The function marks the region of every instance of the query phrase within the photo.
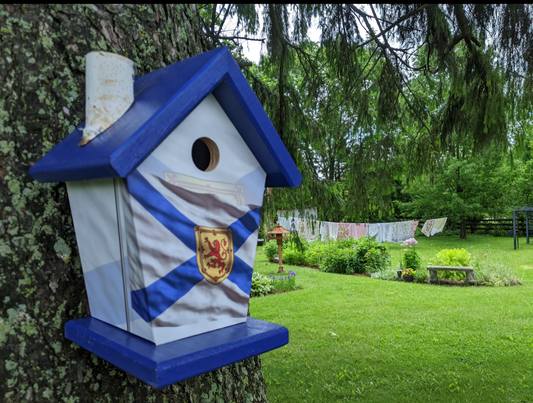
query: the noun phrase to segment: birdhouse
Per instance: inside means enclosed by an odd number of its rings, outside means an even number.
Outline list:
[[[286,230],[278,223],[276,227],[271,231],[266,233],[272,236],[268,240],[276,240],[278,247],[278,257],[279,261],[278,268],[278,273],[283,273],[282,252],[282,247],[283,239],[288,239],[290,236],[283,236],[292,232],[287,230]]]
[[[119,91],[105,86],[122,81],[113,74],[133,74],[133,69],[127,58],[115,64],[105,59],[115,55],[97,52],[92,63],[87,58],[87,71],[103,69],[104,77],[87,84],[87,119],[30,169],[30,174],[40,182],[66,182],[92,318],[81,319],[67,323],[67,337],[128,371],[134,343],[153,360],[155,352],[177,351],[164,347],[182,341],[191,345],[191,337],[202,337],[203,350],[193,349],[197,355],[214,347],[214,364],[202,364],[179,379],[170,373],[147,381],[157,387],[236,361],[288,343],[288,334],[273,342],[265,342],[266,328],[280,335],[280,327],[247,317],[252,275],[264,187],[297,187],[303,179],[265,112],[227,48],[223,47],[181,61],[132,80],[132,88]],[[226,353],[216,332],[237,346],[244,346],[252,334],[256,336],[249,354]],[[119,118],[110,122],[108,116],[114,114]]]

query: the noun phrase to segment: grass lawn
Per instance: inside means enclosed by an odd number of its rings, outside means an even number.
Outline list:
[[[533,243],[529,246],[522,237],[519,250],[514,251],[512,238],[469,236],[466,241],[456,237],[418,237],[417,250],[426,261],[441,249],[463,247],[473,255],[486,255],[511,265],[524,285],[511,287],[452,287],[379,280],[363,277],[324,273],[314,269],[285,265],[285,271],[295,270],[300,290],[251,299],[250,310],[253,317],[283,325],[289,329],[290,341],[288,345],[262,355],[263,369],[271,402],[331,402],[346,401],[381,402],[533,402]],[[264,253],[256,256],[255,270],[267,275],[276,273],[277,265],[268,263]],[[394,267],[398,265],[401,247],[395,244],[387,244],[392,255]]]

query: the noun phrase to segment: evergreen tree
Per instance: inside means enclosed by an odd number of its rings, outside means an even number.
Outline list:
[[[268,69],[263,71],[277,86],[271,87],[248,74],[256,89],[263,85],[264,91],[256,91],[273,118],[273,123],[303,173],[304,181],[298,190],[277,189],[272,193],[277,203],[290,204],[298,208],[311,201],[323,210],[344,209],[346,216],[363,219],[373,212],[391,213],[390,196],[400,173],[405,169],[415,172],[431,172],[435,167],[435,161],[452,148],[468,145],[476,154],[495,146],[503,153],[507,152],[511,139],[515,142],[523,141],[523,135],[513,129],[519,122],[531,119],[533,72],[533,7],[529,5],[398,4],[361,7],[350,4],[262,5],[256,8],[223,4],[211,9],[210,25],[223,27],[225,14],[236,14],[244,34],[257,34],[259,9],[264,17],[262,34],[268,53]],[[317,175],[315,165],[306,160],[308,143],[301,138],[316,136],[315,144],[325,139],[325,130],[314,130],[322,124],[334,127],[349,120],[352,154],[345,159],[349,162],[345,175],[346,194],[354,197],[344,204],[328,190],[326,183]],[[323,33],[318,47],[307,46],[307,32],[314,17]],[[334,105],[328,116],[308,113],[303,100]],[[301,76],[306,90],[305,95],[295,90],[291,72]],[[245,36],[228,36],[224,37],[238,48]],[[331,131],[327,135],[338,133],[337,141],[346,141],[342,137],[346,131]],[[434,105],[428,108],[428,98]]]

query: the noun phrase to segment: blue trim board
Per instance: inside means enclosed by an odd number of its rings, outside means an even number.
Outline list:
[[[134,86],[135,101],[127,112],[110,127],[83,147],[78,147],[84,125],[83,123],[31,167],[29,173],[39,182],[75,181],[110,177],[127,177],[209,94],[213,93],[232,122],[267,174],[266,187],[297,187],[302,181],[301,175],[259,101],[227,48],[221,47],[154,71],[136,79]]]
[[[91,317],[69,321],[65,326],[65,337],[103,359],[113,364],[155,388],[160,388],[269,351],[287,344],[289,340],[288,331],[285,327],[249,317],[246,322],[184,339],[157,346],[150,342],[116,327]]]

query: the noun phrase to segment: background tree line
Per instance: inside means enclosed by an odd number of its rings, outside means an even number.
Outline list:
[[[512,208],[529,203],[530,178],[526,166],[531,132],[533,44],[531,40],[533,8],[529,5],[445,5],[428,4],[357,6],[349,4],[321,5],[259,5],[255,7],[229,4],[200,5],[206,21],[220,31],[231,15],[239,22],[233,36],[226,32],[223,40],[238,54],[246,36],[257,35],[265,42],[267,54],[263,55],[259,66],[246,67],[245,71],[305,178],[300,189],[275,189],[266,198],[272,208],[319,207],[319,218],[332,221],[382,221],[409,216],[423,219],[448,215],[451,224],[464,229],[465,219],[508,215]],[[320,43],[311,42],[306,35],[313,20],[322,30]],[[262,32],[258,32],[260,16],[264,19]]]

